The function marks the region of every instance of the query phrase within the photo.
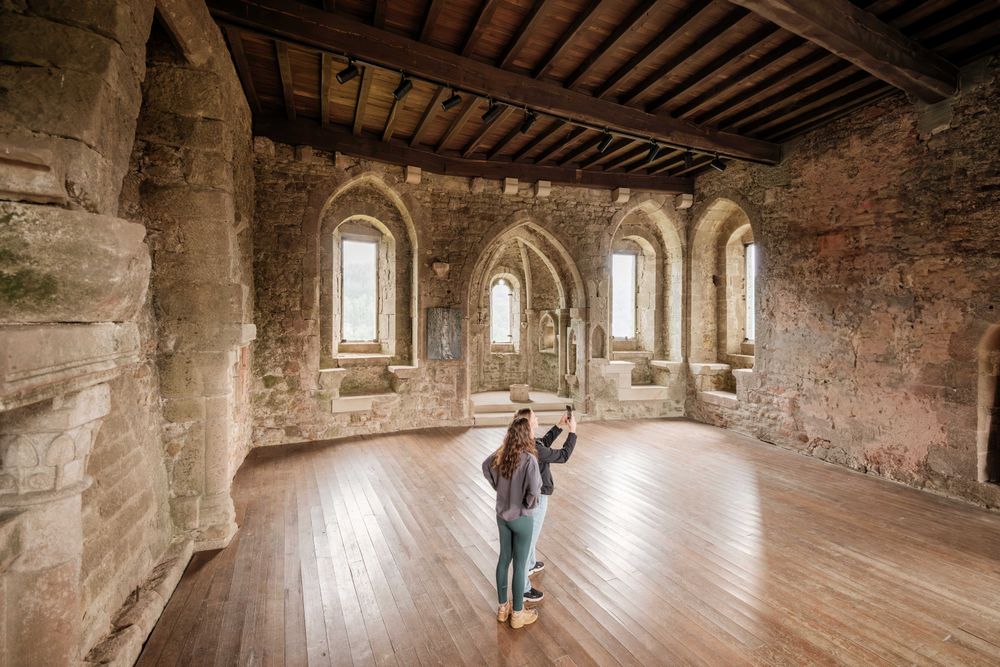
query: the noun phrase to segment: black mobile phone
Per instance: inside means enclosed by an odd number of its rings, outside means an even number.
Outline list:
[[[566,405],[566,413],[567,419],[573,418],[572,417],[573,409],[573,405]]]

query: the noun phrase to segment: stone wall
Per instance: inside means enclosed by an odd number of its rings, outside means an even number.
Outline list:
[[[692,416],[855,469],[994,507],[1000,506],[1000,487],[977,482],[977,387],[981,342],[990,326],[1000,322],[1000,296],[997,269],[1000,264],[1000,133],[1000,70],[996,62],[976,64],[965,72],[962,93],[954,100],[949,128],[931,128],[921,111],[901,97],[888,98],[787,145],[785,160],[774,169],[733,162],[724,173],[699,177],[693,215],[696,224],[720,198],[737,203],[749,217],[760,252],[755,366],[735,408],[699,401],[693,391],[687,406]]]
[[[481,316],[480,290],[497,264],[519,263],[514,248],[524,245],[529,257],[546,258],[551,268],[532,258],[527,262],[539,298],[537,309],[555,310],[557,328],[577,327],[580,351],[579,382],[574,390],[581,408],[588,402],[586,367],[592,322],[606,322],[610,246],[615,227],[627,213],[643,205],[680,230],[681,222],[668,198],[635,197],[625,204],[615,204],[607,190],[554,187],[549,197],[537,197],[526,183],[513,195],[502,195],[500,182],[424,174],[420,183],[407,183],[403,168],[279,144],[258,136],[256,143],[255,267],[257,340],[254,358],[255,445],[268,445],[424,426],[471,423],[467,394],[482,387],[503,388],[524,377],[530,360],[539,373],[539,386],[560,388],[559,356],[506,355],[502,360],[488,358],[488,318]],[[378,360],[336,359],[327,364],[322,360],[318,222],[330,201],[353,188],[366,188],[413,223],[417,276],[417,368],[395,369]],[[453,307],[463,310],[463,361],[428,361],[424,348],[426,308]],[[524,322],[521,345],[538,346],[537,322]],[[664,407],[647,404],[629,411],[629,416],[662,414]],[[438,277],[431,269],[435,262],[449,264],[446,277]],[[556,279],[562,285],[564,303],[558,303]],[[481,369],[486,369],[487,385],[480,384]],[[560,335],[561,354],[565,355],[565,337]],[[466,365],[478,374],[471,378]]]

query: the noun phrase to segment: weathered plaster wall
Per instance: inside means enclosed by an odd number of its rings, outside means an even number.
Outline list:
[[[978,483],[976,453],[978,345],[990,326],[1000,321],[1000,295],[997,270],[1000,265],[1000,132],[1000,70],[995,63],[969,72],[948,129],[929,135],[915,107],[900,97],[889,98],[808,135],[789,147],[783,164],[772,168],[733,163],[724,174],[706,174],[698,179],[694,221],[721,197],[737,202],[748,215],[760,248],[756,364],[737,409],[727,409],[692,399],[688,405],[691,416],[859,470],[996,507],[1000,504],[1000,486]]]

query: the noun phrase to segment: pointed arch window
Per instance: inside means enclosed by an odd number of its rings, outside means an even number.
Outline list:
[[[494,282],[491,288],[490,308],[491,332],[491,340],[492,344],[509,345],[513,343],[514,296],[510,285],[505,279],[501,278]]]

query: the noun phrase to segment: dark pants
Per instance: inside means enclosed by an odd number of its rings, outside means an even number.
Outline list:
[[[504,604],[508,598],[507,573],[513,561],[513,579],[512,583],[514,611],[523,611],[523,597],[526,579],[526,561],[530,549],[533,527],[533,516],[523,516],[511,521],[507,521],[497,516],[497,523],[499,531],[500,551],[496,571],[496,576],[499,604]]]

